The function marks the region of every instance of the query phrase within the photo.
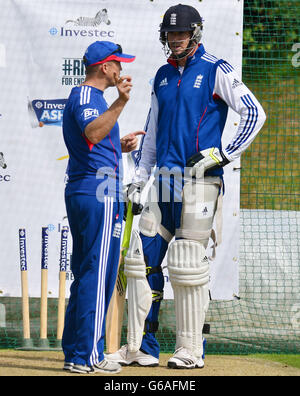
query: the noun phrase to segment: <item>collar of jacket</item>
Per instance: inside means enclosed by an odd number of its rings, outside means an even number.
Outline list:
[[[205,52],[205,50],[203,44],[199,44],[198,47],[198,48],[195,53],[191,56],[188,57],[185,67],[186,67],[190,64],[197,62]],[[178,64],[177,61],[171,58],[168,58],[167,62],[176,68],[178,68]]]

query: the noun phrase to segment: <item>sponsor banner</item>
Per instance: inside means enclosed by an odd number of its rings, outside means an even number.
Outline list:
[[[66,99],[55,99],[51,100],[49,99],[45,100],[38,99],[29,102],[28,107],[29,114],[31,121],[31,126],[33,127],[37,126],[41,127],[45,125],[53,125],[62,126],[63,112],[65,105],[67,101]],[[34,113],[36,117],[35,120]]]
[[[20,270],[23,271],[27,271],[27,267],[26,248],[26,230],[24,229],[20,229],[19,232],[19,244],[20,262]]]
[[[4,2],[0,17],[0,77],[1,87],[0,108],[0,214],[1,221],[0,247],[0,296],[21,296],[20,265],[19,229],[26,229],[26,247],[30,297],[40,297],[41,237],[41,227],[48,227],[48,240],[47,257],[48,263],[49,297],[57,297],[62,227],[68,225],[64,200],[65,175],[68,157],[62,134],[62,120],[64,108],[71,89],[84,81],[85,73],[82,57],[88,45],[97,40],[108,40],[120,44],[125,52],[136,56],[135,62],[122,65],[122,73],[131,75],[133,83],[131,97],[119,119],[121,136],[144,128],[150,104],[151,86],[157,69],[166,62],[158,31],[164,12],[175,2],[167,1],[131,0],[127,2],[116,0],[91,0],[87,3],[82,0],[16,0],[12,2]],[[211,265],[211,298],[232,299],[234,294],[238,294],[239,206],[239,162],[227,166],[225,173],[226,192],[223,204],[223,242],[217,251],[217,258]],[[189,0],[188,4],[197,8],[204,19],[203,43],[209,53],[227,60],[241,75],[243,1],[221,0],[207,1]],[[224,136],[224,145],[233,128],[237,128],[239,117],[229,110]],[[70,268],[72,241],[69,232],[67,250],[67,297],[72,279]],[[129,155],[124,155],[125,183],[130,183],[134,167]],[[117,96],[117,89],[111,88],[104,92],[107,103],[111,104]],[[172,298],[172,289],[168,281],[167,269],[163,268],[166,281],[165,298]],[[195,88],[201,86],[203,76],[199,75],[195,82]],[[119,226],[113,231],[115,236],[122,237]],[[96,115],[87,109],[85,115],[86,119]],[[233,86],[238,86],[241,81],[235,81]],[[133,226],[138,227],[136,218]]]
[[[63,58],[62,60],[61,79],[61,85],[63,86],[65,85],[70,87],[75,86],[82,84],[85,78],[85,67],[82,58]]]

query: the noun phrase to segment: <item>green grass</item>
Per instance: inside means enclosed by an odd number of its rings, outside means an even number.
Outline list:
[[[269,360],[269,361],[281,363],[292,367],[299,368],[300,370],[300,354],[255,354],[251,355],[248,355],[248,357],[264,359],[265,360]]]

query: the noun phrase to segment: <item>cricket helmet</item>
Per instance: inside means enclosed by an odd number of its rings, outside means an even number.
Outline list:
[[[203,25],[203,20],[198,11],[194,7],[187,5],[179,4],[169,8],[164,15],[163,20],[160,26],[160,40],[165,47],[167,44],[167,32],[178,32],[191,31],[191,44],[197,44],[201,41]]]

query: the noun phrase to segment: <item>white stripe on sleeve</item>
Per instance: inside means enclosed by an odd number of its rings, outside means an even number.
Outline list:
[[[216,72],[216,77],[214,91],[219,97],[225,101],[227,105],[240,115],[240,122],[238,128],[223,152],[226,157],[231,161],[232,161],[240,157],[243,152],[248,148],[262,127],[266,119],[265,113],[261,105],[253,94],[242,82],[240,78],[232,66],[225,62],[219,65]]]
[[[87,86],[83,86],[81,87],[80,96],[80,105],[88,104],[90,101],[91,89],[92,88]]]

